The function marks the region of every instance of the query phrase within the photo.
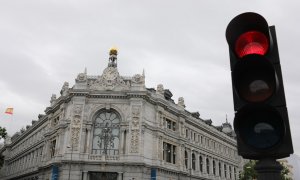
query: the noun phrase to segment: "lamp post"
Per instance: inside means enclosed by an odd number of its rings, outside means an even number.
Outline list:
[[[110,153],[108,152],[107,152],[109,148],[114,146],[113,141],[114,141],[114,137],[113,137],[111,128],[109,128],[109,124],[107,122],[101,133],[99,136],[100,140],[100,145],[98,146],[102,147],[102,142],[103,144],[103,154],[106,155]]]
[[[67,148],[71,148],[71,158],[69,164],[69,169],[68,180],[70,180],[71,164],[72,160],[73,148],[73,143],[72,141],[71,146],[69,145],[68,144]]]

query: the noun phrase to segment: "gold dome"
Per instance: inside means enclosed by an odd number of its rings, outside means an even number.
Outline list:
[[[109,52],[110,55],[117,55],[118,53],[118,51],[116,47],[112,47]]]

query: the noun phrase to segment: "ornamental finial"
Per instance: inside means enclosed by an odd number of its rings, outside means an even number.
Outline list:
[[[117,57],[118,51],[116,47],[112,47],[109,52],[110,57],[109,58],[109,62],[108,67],[117,67]]]
[[[114,45],[111,49],[110,47],[109,55],[117,55],[118,54],[118,50]]]

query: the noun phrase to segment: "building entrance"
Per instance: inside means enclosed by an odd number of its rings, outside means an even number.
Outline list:
[[[117,180],[118,173],[112,172],[91,172],[89,173],[90,177],[89,179],[92,180]]]

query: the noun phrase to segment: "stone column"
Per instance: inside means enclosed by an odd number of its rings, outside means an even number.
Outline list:
[[[193,149],[190,149],[189,156],[190,161],[188,162],[190,162],[189,165],[190,167],[189,168],[192,175],[194,171],[192,166],[193,164],[193,160],[192,156],[193,152]]]
[[[200,172],[200,167],[199,163],[200,165],[199,156],[200,154],[198,152],[194,154],[196,155],[195,156],[196,160],[195,158],[196,171]]]
[[[203,160],[203,174],[207,174],[207,167],[206,162],[207,156],[205,155],[202,156]]]
[[[118,154],[124,154],[124,150],[123,152],[124,148],[124,136],[125,130],[124,129],[120,129],[120,134],[119,138],[120,142],[119,140],[119,145],[120,153]]]
[[[210,158],[209,162],[210,164],[210,171],[209,171],[212,176],[213,174],[213,158]]]
[[[118,176],[117,180],[122,180],[122,178],[123,172],[118,172]]]
[[[177,155],[176,158],[177,163],[178,161],[178,165],[182,171],[183,167],[185,166],[183,164],[185,163],[182,164],[183,161],[184,163],[184,157],[181,155],[183,155],[182,152],[184,152],[183,148],[184,150],[184,145],[182,144],[178,146],[176,154]]]
[[[80,144],[79,146],[80,148],[79,152],[81,153],[85,153],[86,145],[86,135],[87,137],[86,129],[85,125],[82,125],[81,131],[82,135],[81,133]]]
[[[220,176],[221,178],[224,177],[225,177],[224,171],[225,173],[224,168],[224,164],[225,163],[221,162],[221,172]]]
[[[87,139],[86,148],[86,152],[89,153],[91,152],[90,149],[91,136],[91,132],[92,126],[91,124],[87,124],[86,126],[87,130]]]
[[[82,175],[82,177],[83,175],[82,180],[88,180],[88,171],[83,171]]]
[[[216,165],[216,175],[217,177],[220,176],[219,171],[219,161],[217,160],[215,161]]]

